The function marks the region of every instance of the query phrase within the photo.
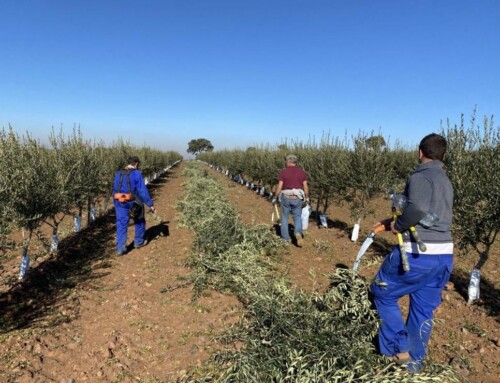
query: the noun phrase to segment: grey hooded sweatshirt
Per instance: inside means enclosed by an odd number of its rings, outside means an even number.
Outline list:
[[[402,215],[398,217],[395,226],[397,230],[402,232],[414,226],[418,232],[423,242],[430,243],[439,243],[452,242],[451,226],[452,222],[453,188],[451,183],[443,168],[443,163],[438,160],[434,160],[419,165],[416,171],[409,176],[404,193],[407,199],[407,205],[404,210]],[[418,223],[424,217],[429,213],[434,213],[438,219],[431,227],[427,228]]]

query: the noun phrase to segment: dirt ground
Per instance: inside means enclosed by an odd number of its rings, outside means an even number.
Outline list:
[[[61,241],[59,255],[42,255],[32,262],[32,268],[25,281],[17,282],[20,257],[20,249],[3,255],[0,263],[0,382],[55,382],[59,383],[102,382],[173,382],[191,368],[201,365],[218,346],[213,338],[235,321],[241,313],[241,305],[234,297],[208,291],[199,300],[193,300],[193,290],[184,282],[189,271],[186,265],[192,242],[192,233],[177,224],[176,201],[183,193],[182,163],[157,182],[148,185],[162,221],[148,214],[147,246],[131,250],[125,256],[116,256],[114,247],[115,235],[114,215],[110,213],[79,233],[69,235]],[[473,383],[499,383],[500,369],[499,297],[500,279],[498,275],[500,250],[497,245],[482,271],[481,300],[469,307],[466,302],[469,273],[477,257],[457,258],[452,280],[443,295],[444,299],[436,314],[436,323],[431,340],[430,355],[436,360],[451,365]],[[303,249],[292,246],[284,256],[283,267],[287,267],[291,281],[304,290],[324,290],[328,285],[328,274],[337,267],[351,267],[361,243],[350,241],[351,220],[346,207],[334,206],[328,212],[329,228],[319,228],[311,219]],[[269,224],[271,230],[271,205],[269,201],[218,173],[211,171],[224,185],[228,198],[235,204],[243,221]],[[365,256],[360,274],[369,278],[374,275],[382,257],[394,243],[394,238],[385,232],[375,242]],[[389,203],[382,199],[375,202],[376,218],[384,217]],[[361,241],[376,220],[372,216],[362,223]],[[41,252],[41,245],[35,239],[29,254]],[[129,229],[129,243],[133,242],[133,225]]]

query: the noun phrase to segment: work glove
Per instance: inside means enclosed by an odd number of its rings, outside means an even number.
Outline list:
[[[374,229],[379,226],[383,225],[385,231],[391,231],[391,223],[395,220],[391,217],[380,221],[376,223],[373,227]]]
[[[305,198],[302,202],[302,208],[303,208],[309,205],[310,201],[309,198]]]
[[[277,198],[273,198],[271,202],[274,206],[275,205],[279,202],[277,202]]]

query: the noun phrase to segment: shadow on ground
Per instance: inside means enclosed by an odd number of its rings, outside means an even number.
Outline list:
[[[480,286],[480,300],[472,304],[481,306],[489,316],[493,317],[498,322],[500,322],[500,290],[495,287],[494,283],[491,282],[483,277],[481,277]],[[453,282],[455,290],[463,297],[464,301],[468,301],[468,287],[470,280],[470,274],[462,270],[455,270],[452,273],[450,280]]]
[[[327,228],[335,228],[342,231],[346,231],[347,232],[349,227],[347,223],[343,221],[339,220],[333,220],[327,217],[326,220]],[[314,223],[316,225],[320,228],[324,228],[324,227],[321,222],[320,217],[320,213],[316,211],[312,211],[310,215],[309,220],[310,224]]]
[[[114,210],[110,213],[98,218],[91,226],[60,240],[58,255],[46,255],[47,259],[42,262],[36,267],[30,269],[23,281],[19,282],[14,282],[9,290],[0,296],[0,333],[6,333],[14,330],[23,329],[35,326],[48,328],[61,323],[69,322],[79,316],[79,301],[77,295],[72,293],[77,286],[93,283],[110,273],[105,270],[111,266],[109,254],[114,254],[115,222]],[[146,230],[146,239],[152,239],[162,235],[169,236],[167,222],[162,221]],[[147,185],[153,199],[159,187],[160,189],[172,175],[168,171],[161,178]]]
[[[35,324],[49,327],[59,323],[68,322],[77,314],[79,305],[77,300],[68,302],[65,298],[71,295],[72,290],[78,285],[97,279],[108,274],[105,270],[110,264],[102,261],[96,266],[97,261],[107,259],[107,252],[115,232],[114,223],[114,216],[106,215],[96,220],[91,227],[82,230],[62,240],[59,244],[59,251],[57,255],[51,256],[36,267],[30,269],[23,281],[14,283],[12,287],[0,297],[0,310],[2,317],[2,324],[0,332],[7,332],[17,329],[27,328]],[[65,304],[65,310],[58,309],[61,304]],[[70,302],[71,310],[66,307]]]

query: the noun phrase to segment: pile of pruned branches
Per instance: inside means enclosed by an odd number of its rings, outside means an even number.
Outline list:
[[[197,292],[207,287],[211,287],[221,291],[228,291],[236,294],[244,301],[249,294],[249,290],[254,289],[256,285],[269,278],[273,269],[271,260],[284,245],[280,238],[271,233],[268,226],[263,225],[249,226],[240,221],[236,209],[228,202],[220,185],[202,169],[198,165],[188,164],[184,172],[189,177],[184,198],[179,202],[178,207],[181,212],[180,223],[190,228],[195,232],[194,251],[189,264],[193,269],[193,278]]]
[[[377,355],[374,345],[378,324],[375,312],[370,304],[366,282],[348,270],[338,269],[331,277],[331,287],[326,293],[306,293],[291,286],[284,275],[279,275],[273,265],[277,259],[273,255],[283,246],[279,239],[265,227],[244,225],[240,222],[234,207],[229,204],[220,185],[195,163],[185,169],[189,178],[186,195],[178,205],[182,213],[181,222],[194,230],[196,237],[191,262],[193,269],[192,277],[197,289],[210,288],[235,294],[245,305],[245,313],[241,320],[219,340],[228,347],[216,353],[203,369],[195,371],[180,380],[185,383],[202,382],[380,382],[456,382],[452,369],[434,364],[428,365],[423,373],[412,375]],[[243,347],[230,347],[243,344]]]

